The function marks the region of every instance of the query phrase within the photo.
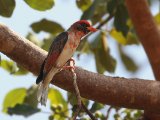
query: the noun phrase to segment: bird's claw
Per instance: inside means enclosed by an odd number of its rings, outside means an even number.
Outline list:
[[[72,58],[70,58],[65,66],[62,67],[62,70],[69,70],[67,69],[71,70],[75,70],[75,60]]]
[[[72,58],[71,57],[68,61],[68,62],[70,65],[72,61],[73,62],[73,66],[75,66],[75,60]]]
[[[71,70],[73,70],[71,69],[75,70],[75,67],[73,66],[63,66],[63,68],[61,69],[65,70],[69,70],[67,69]]]

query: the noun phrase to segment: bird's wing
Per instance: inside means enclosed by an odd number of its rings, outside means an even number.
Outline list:
[[[57,36],[52,43],[50,48],[49,51],[47,58],[45,59],[43,65],[42,63],[42,67],[40,73],[41,78],[38,79],[38,77],[36,82],[37,84],[42,81],[46,73],[48,73],[55,64],[55,63],[57,59],[61,53],[68,39],[68,32],[63,32]],[[43,76],[42,74],[43,72]]]
[[[46,62],[44,66],[44,71],[48,73],[52,67],[52,65],[53,67],[57,59],[61,53],[68,39],[68,32],[64,32],[60,34],[59,34],[52,43],[51,48],[50,46],[49,52],[47,57]]]

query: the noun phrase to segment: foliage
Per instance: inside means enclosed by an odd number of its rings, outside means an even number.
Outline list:
[[[83,11],[87,10],[91,5],[92,4],[92,0],[76,0],[77,7],[81,9]]]
[[[58,23],[45,19],[43,19],[40,21],[32,24],[31,27],[33,30],[34,31],[37,33],[39,33],[41,31],[49,32],[50,33],[54,35],[55,35],[63,31],[64,31],[64,30],[61,25],[58,24]]]
[[[26,89],[24,88],[17,88],[19,89],[15,89],[9,92],[6,96],[4,100],[3,107],[3,112],[7,112],[9,107],[15,107],[15,105],[19,103],[20,104],[21,102],[22,104],[26,95]]]
[[[138,67],[134,61],[128,56],[127,55],[123,50],[121,46],[119,46],[119,50],[121,59],[126,69],[130,71],[134,71],[133,72],[137,71]]]
[[[32,8],[40,11],[44,11],[52,8],[54,4],[54,0],[40,0],[42,1],[36,0],[23,0]]]
[[[0,61],[0,67],[1,67],[5,70],[9,72],[10,74],[17,75],[25,75],[29,72],[21,66],[17,64],[12,61],[8,60],[4,60],[4,59]]]
[[[112,49],[109,45],[109,37],[113,38],[117,44],[118,50],[117,55],[118,53],[123,64],[128,72],[136,72],[139,67],[133,59],[122,49],[126,46],[135,45],[139,45],[139,42],[130,19],[125,5],[124,0],[76,0],[75,3],[78,9],[82,11],[81,19],[86,19],[90,20],[94,24],[100,24],[108,18],[111,18],[105,22],[104,27],[100,28],[102,31],[90,37],[86,37],[81,43],[77,51],[80,54],[90,54],[94,55],[96,68],[97,72],[102,74],[105,72],[109,72],[114,73],[116,69],[117,62],[117,58],[113,57],[111,53]],[[4,112],[10,115],[16,114],[17,115],[22,115],[28,117],[38,112],[42,112],[37,106],[36,93],[37,89],[34,85],[29,88],[17,88],[9,92],[6,96],[3,103],[3,112]],[[35,22],[30,25],[31,29],[26,37],[29,40],[35,44],[43,49],[48,51],[49,47],[55,36],[65,29],[58,23],[53,20],[49,20],[46,18],[44,18],[39,21]],[[51,113],[48,120],[63,120],[72,116],[76,106],[76,100],[74,94],[67,93],[68,99],[64,99],[64,98],[60,91],[52,88],[49,91],[48,99],[50,100],[50,107]],[[106,107],[101,104],[96,102],[92,102],[84,98],[83,101],[90,111],[94,113],[97,118],[102,120],[107,119],[106,117],[111,115],[109,110],[113,110],[112,114],[114,114],[114,119],[117,120],[123,119],[128,120],[133,120],[137,119],[142,116],[142,111],[138,110],[124,109],[113,107]],[[8,72],[13,75],[25,75],[29,72],[21,66],[17,64],[11,60],[2,59],[0,63],[0,67]],[[39,11],[44,12],[53,8],[55,4],[54,0],[23,0],[32,9]],[[16,4],[15,0],[0,0],[0,15],[4,17],[11,17],[14,11],[15,5]],[[160,25],[160,14],[155,15],[155,20],[158,26]],[[37,37],[40,32],[44,32],[46,36],[41,40]],[[84,111],[82,111],[78,118],[84,119],[88,119],[85,115]],[[110,21],[110,29],[105,25]],[[103,111],[108,111],[107,114]],[[71,109],[69,108],[71,105]]]
[[[18,115],[22,115],[26,117],[27,117],[38,112],[40,112],[40,109],[36,108],[33,107],[27,104],[16,104],[15,107],[9,107],[8,110],[8,114],[11,115],[15,114]]]
[[[107,45],[107,43],[106,34],[103,32],[99,34],[91,44],[92,45],[90,45],[93,52],[95,56],[96,64],[97,71],[100,73],[104,73],[105,69],[106,70],[109,72],[114,72],[115,70],[116,64],[116,60],[110,55],[110,51]]]
[[[0,15],[6,17],[11,17],[12,14],[14,10],[15,6],[15,0],[0,0]]]

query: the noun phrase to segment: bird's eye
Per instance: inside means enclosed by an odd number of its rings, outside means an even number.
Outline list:
[[[82,31],[83,29],[84,28],[80,25],[76,25],[78,26],[76,27],[78,31]]]

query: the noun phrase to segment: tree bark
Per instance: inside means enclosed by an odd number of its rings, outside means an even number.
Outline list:
[[[156,80],[160,80],[160,43],[160,34],[158,29],[155,23],[149,8],[149,6],[147,2],[147,0],[126,0],[126,5],[130,16],[136,31],[140,41],[141,41],[142,44],[149,59],[150,63],[152,67],[153,72],[156,79]],[[143,119],[150,120],[159,120],[160,118],[160,114],[158,115],[157,115],[154,113],[148,112],[150,111],[145,111],[145,115],[144,113],[145,118]],[[152,99],[154,99],[153,97]]]
[[[154,75],[157,80],[160,80],[160,45],[160,34],[158,29],[155,23],[151,13],[148,5],[147,0],[126,0],[126,4],[128,11],[136,31],[140,41],[141,41],[142,44],[149,59],[150,63],[151,64]]]
[[[81,94],[84,98],[90,99],[105,104],[122,107],[149,110],[155,112],[160,113],[160,82],[156,81],[152,81],[139,79],[135,78],[130,79],[117,77],[111,77],[91,72],[88,71],[78,67],[76,67],[77,79],[78,86]],[[41,65],[46,56],[46,52],[32,43],[26,39],[20,36],[2,24],[0,24],[0,51],[5,54],[16,62],[24,67],[36,75],[38,74],[40,69],[40,65]],[[57,86],[61,87],[61,88],[74,93],[72,73],[68,71],[62,71],[56,75],[53,79],[52,83]]]
[[[47,52],[35,45],[28,40],[23,37],[22,37],[13,31],[8,28],[8,27],[1,23],[0,24],[0,52],[4,53],[6,55],[28,70],[33,73],[36,74],[38,74],[40,69],[40,64],[41,66],[42,62],[45,58],[47,54]]]

